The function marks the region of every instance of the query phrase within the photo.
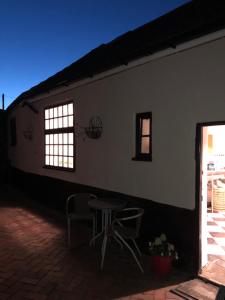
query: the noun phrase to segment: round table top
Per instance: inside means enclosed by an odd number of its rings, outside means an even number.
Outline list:
[[[124,208],[126,204],[127,203],[123,200],[118,199],[114,198],[102,198],[98,199],[90,200],[88,203],[90,207],[98,210],[102,210],[106,209],[113,210],[118,210]]]

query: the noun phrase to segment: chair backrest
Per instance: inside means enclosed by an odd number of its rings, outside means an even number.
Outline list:
[[[66,208],[67,214],[72,213],[77,213],[84,214],[89,212],[88,200],[89,201],[95,199],[97,199],[97,196],[93,194],[87,193],[76,193],[78,194],[73,194],[68,197],[67,200],[67,204]]]
[[[126,226],[125,224],[126,222],[130,224],[132,221],[132,226],[135,231],[136,238],[137,236],[138,238],[140,229],[142,217],[144,213],[144,209],[135,207],[136,208],[126,208],[119,211],[115,217],[115,221],[112,223],[116,222],[120,224],[122,223],[125,227]],[[127,216],[122,216],[125,214]]]

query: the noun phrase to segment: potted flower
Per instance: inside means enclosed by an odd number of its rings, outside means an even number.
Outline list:
[[[178,255],[173,244],[169,243],[165,234],[163,232],[158,238],[157,236],[153,242],[149,242],[149,251],[151,255],[152,259],[152,266],[154,271],[156,275],[161,277],[169,274],[171,270],[172,265],[172,261],[178,259]]]

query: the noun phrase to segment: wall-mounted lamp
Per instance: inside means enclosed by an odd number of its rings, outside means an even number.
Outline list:
[[[102,124],[101,118],[98,116],[94,116],[96,117],[92,117],[89,122],[89,126],[87,127],[85,127],[85,132],[88,137],[93,139],[97,139],[101,137],[103,129]]]
[[[89,121],[89,125],[86,127],[82,127],[78,125],[80,124],[76,124],[77,126],[77,135],[78,137],[84,134],[88,137],[92,139],[97,139],[101,137],[103,130],[102,122],[100,117],[98,116],[93,116]],[[85,139],[85,137],[82,138]],[[81,132],[80,130],[81,128]]]

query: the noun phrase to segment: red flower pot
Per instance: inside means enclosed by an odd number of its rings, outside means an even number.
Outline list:
[[[169,274],[171,270],[172,266],[172,257],[170,256],[164,256],[154,255],[156,256],[152,256],[152,265],[154,273],[159,277],[163,277]]]

